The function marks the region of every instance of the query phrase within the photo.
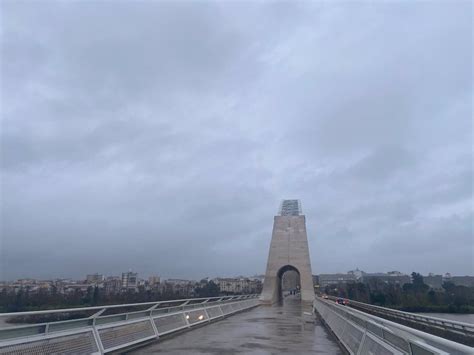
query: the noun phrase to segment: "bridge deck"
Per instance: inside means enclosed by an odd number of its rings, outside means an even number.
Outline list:
[[[159,341],[143,348],[137,349],[132,352],[137,354],[152,353],[180,354],[187,353],[210,354],[235,354],[239,353],[252,354],[277,354],[281,353],[306,354],[343,354],[336,343],[321,324],[304,323],[302,314],[303,308],[299,300],[287,298],[282,306],[261,306],[249,311],[244,312],[215,323],[207,325],[173,337]]]

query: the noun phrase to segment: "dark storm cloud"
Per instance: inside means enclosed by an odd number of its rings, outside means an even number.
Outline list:
[[[3,1],[2,5],[1,245],[2,251],[1,278],[69,276],[78,277],[91,272],[117,274],[132,267],[143,274],[183,277],[248,274],[264,272],[274,214],[282,198],[301,198],[307,220],[314,273],[344,271],[356,266],[367,271],[403,271],[473,273],[472,186],[472,6],[469,2],[367,3],[247,3],[98,2]]]

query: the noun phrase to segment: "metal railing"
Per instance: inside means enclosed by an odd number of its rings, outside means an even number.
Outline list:
[[[258,295],[231,296],[174,300],[140,303],[37,311],[29,312],[0,313],[0,320],[3,320],[0,327],[0,354],[17,354],[24,353],[47,354],[51,353],[72,354],[82,353],[101,354],[121,349],[158,338],[163,335],[221,318],[246,309],[259,305]],[[31,324],[18,324],[12,325],[5,322],[14,318],[18,321],[32,322],[48,316],[60,317],[64,319]]]
[[[398,322],[437,335],[448,338],[451,340],[463,343],[472,346],[474,345],[474,324],[471,324],[457,321],[444,319],[401,311],[360,302],[351,300],[348,301],[350,306],[377,316]]]
[[[314,308],[323,320],[350,354],[366,354],[370,352],[376,354],[410,354],[414,355],[423,354],[474,354],[474,348],[458,343],[424,332],[345,306],[339,305],[334,302],[317,298],[314,303]]]

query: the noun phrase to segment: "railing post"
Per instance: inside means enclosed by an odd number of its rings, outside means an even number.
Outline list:
[[[210,324],[211,320],[209,313],[208,313],[206,308],[203,308],[204,311],[207,317],[208,322],[209,322]]]
[[[100,310],[89,317],[90,318],[94,319],[98,317],[105,312],[107,308],[104,308]]]
[[[154,310],[150,310],[150,314],[149,319],[151,323],[152,327],[153,330],[157,339],[159,338],[159,333],[155,323],[154,322],[152,315],[152,311]]]
[[[363,345],[364,344],[367,332],[367,329],[364,329],[363,335],[361,341],[359,345],[358,351],[357,351],[356,355],[365,355],[361,353],[363,352],[362,351]]]
[[[101,354],[104,354],[105,352],[99,333],[95,325],[92,328],[93,334],[96,341],[97,346]]]

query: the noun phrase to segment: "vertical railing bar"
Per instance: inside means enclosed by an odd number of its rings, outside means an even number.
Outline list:
[[[95,337],[96,343],[101,354],[104,354],[105,352],[105,350],[101,340],[99,332],[95,325],[92,328],[94,339]]]

